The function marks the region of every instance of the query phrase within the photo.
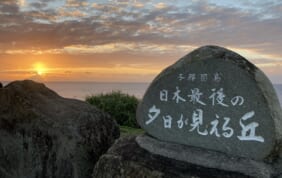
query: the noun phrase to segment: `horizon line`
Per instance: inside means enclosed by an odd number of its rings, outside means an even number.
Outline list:
[[[40,81],[29,79],[24,79],[22,80],[17,80],[7,81],[5,80],[1,81],[0,79],[0,83],[3,83],[8,84],[12,82],[19,81],[29,80],[40,83],[141,83],[145,83],[149,84],[153,82],[153,80],[151,81],[146,81],[148,82],[143,81],[143,82],[142,81],[138,82],[132,81],[78,81],[72,80],[74,81],[70,80],[64,81],[57,80],[59,81]],[[274,83],[270,82],[274,85],[282,85],[282,83]]]
[[[40,81],[28,79],[24,79],[22,80],[15,80],[9,81],[5,80],[1,81],[0,79],[0,83],[5,83],[7,84],[12,82],[21,81],[29,80],[40,83],[152,83],[152,80],[151,82],[147,81],[148,82],[144,82],[140,81],[142,82],[126,81],[77,81],[73,80],[73,81],[71,80],[67,81],[69,80],[65,81]]]

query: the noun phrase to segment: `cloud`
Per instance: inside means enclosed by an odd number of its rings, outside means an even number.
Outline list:
[[[155,8],[159,9],[163,9],[167,7],[167,5],[165,3],[161,2],[156,4],[155,3]]]
[[[24,0],[16,0],[18,1],[18,5],[22,7],[26,5],[26,1]]]
[[[44,2],[33,2],[29,4],[31,7],[38,9],[42,9],[48,6],[48,3]]]
[[[239,53],[244,56],[247,56],[253,59],[260,59],[271,60],[271,62],[277,61],[276,62],[281,60],[280,56],[277,56],[269,54],[262,53],[258,52],[258,51],[240,48],[232,48],[231,46],[230,50],[231,49],[238,52]]]
[[[139,8],[143,8],[144,6],[144,4],[140,2],[136,2],[132,5],[135,7]]]
[[[11,15],[19,12],[19,7],[16,1],[14,0],[8,1],[10,0],[4,0],[0,2],[0,9],[1,14]]]
[[[88,0],[66,0],[66,7],[79,7],[84,6],[82,7],[87,6],[89,5],[89,2],[86,1]]]
[[[64,48],[65,51],[71,54],[91,54],[104,53],[108,53],[121,52],[130,51],[130,53],[139,54],[137,53],[156,54],[160,55],[164,54],[177,53],[182,52],[180,53],[185,53],[185,51],[189,51],[195,48],[194,46],[184,45],[174,46],[176,45],[160,45],[145,43],[111,43],[109,44],[105,44],[93,46],[77,45],[72,46],[68,46]]]
[[[86,16],[87,15],[83,12],[78,10],[70,11],[62,9],[59,10],[57,15],[60,17],[72,17],[81,18]]]
[[[83,54],[100,53],[112,53],[117,51],[121,51],[121,50],[129,47],[129,45],[116,44],[112,43],[114,44],[108,44],[92,46],[80,45],[76,45],[68,46],[64,47],[64,50],[69,53],[72,54]]]
[[[85,0],[67,0],[65,5],[58,7],[54,5],[55,1],[51,0],[45,1],[41,0],[35,3],[25,3],[25,11],[20,11],[18,1],[12,1],[4,0],[0,2],[1,15],[0,13],[0,46],[3,51],[8,54],[40,51],[43,53],[62,53],[71,51],[77,53],[100,53],[108,51],[108,53],[118,52],[141,53],[145,51],[149,53],[162,54],[182,52],[186,54],[184,46],[199,46],[207,44],[213,44],[235,48],[243,48],[249,50],[254,50],[264,55],[269,59],[273,55],[279,58],[282,54],[281,48],[282,42],[281,30],[282,31],[281,5],[268,2],[263,4],[257,5],[256,10],[250,11],[233,7],[228,7],[206,1],[196,1],[179,5],[170,3],[165,1],[154,4],[150,2],[119,3],[114,1],[95,3]],[[260,18],[266,12],[270,18]],[[251,55],[256,58],[260,56]],[[46,7],[53,3],[53,6]],[[261,46],[257,44],[266,44]]]
[[[3,53],[7,54],[16,55],[22,54],[21,55],[33,54],[32,55],[52,54],[60,54],[64,52],[65,51],[63,51],[60,49],[56,49],[40,50],[33,50],[28,49],[24,50],[7,50]]]

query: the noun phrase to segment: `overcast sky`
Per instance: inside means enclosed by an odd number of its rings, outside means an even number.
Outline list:
[[[45,80],[68,81],[119,81],[150,82],[160,71],[191,51],[203,45],[219,45],[230,49],[242,55],[263,70],[274,83],[282,83],[282,0],[276,0],[176,0],[167,0],[160,1],[150,0],[144,1],[138,0],[28,0],[0,0],[0,80],[33,79],[41,78]]]

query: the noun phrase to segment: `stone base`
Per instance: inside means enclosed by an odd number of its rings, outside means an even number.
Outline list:
[[[140,147],[141,147],[153,154],[154,154],[166,157],[191,164],[199,165],[204,167],[216,169],[233,172],[237,172],[242,174],[254,177],[261,177],[265,178],[267,177],[271,177],[274,173],[272,166],[265,163],[252,160],[244,158],[232,157],[228,155],[218,152],[201,149],[202,148],[191,147],[183,145],[160,141],[147,135],[137,136],[136,140]]]
[[[271,166],[266,164],[250,160],[246,160],[241,158],[228,157],[228,156],[212,152],[209,152],[190,147],[162,142],[147,136],[139,136],[137,137],[125,137],[120,139],[109,149],[107,153],[100,158],[94,169],[93,178],[109,178],[114,177],[118,178],[131,177],[146,178],[144,177],[168,178],[172,177],[199,178],[228,178],[261,177],[265,178],[270,177],[275,177],[272,170]]]

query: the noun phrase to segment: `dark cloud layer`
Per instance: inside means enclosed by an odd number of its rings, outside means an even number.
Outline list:
[[[193,3],[188,3],[181,6],[165,4],[148,4],[135,1],[136,4],[114,3],[118,1],[109,1],[109,3],[95,3],[84,0],[67,0],[65,4],[54,8],[56,2],[52,0],[42,0],[35,2],[26,1],[26,6],[20,7],[20,2],[13,0],[2,0],[0,3],[0,47],[2,52],[15,49],[37,50],[60,49],[69,46],[81,45],[88,46],[94,46],[115,43],[139,43],[160,45],[186,45],[197,46],[205,44],[216,44],[235,47],[248,46],[248,49],[252,49],[266,53],[278,55],[282,55],[280,48],[282,44],[282,4],[269,1],[259,5],[254,11],[244,10],[244,8],[228,7],[213,4],[208,1],[196,1]]]

